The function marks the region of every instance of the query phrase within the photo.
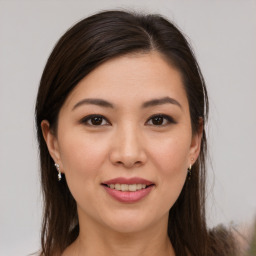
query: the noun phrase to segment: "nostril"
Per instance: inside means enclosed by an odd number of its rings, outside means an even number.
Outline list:
[[[135,161],[137,162],[132,161],[128,161],[129,160],[125,161],[116,161],[116,163],[114,164],[119,165],[123,165],[124,167],[131,168],[137,166],[139,166],[143,163],[140,161]]]

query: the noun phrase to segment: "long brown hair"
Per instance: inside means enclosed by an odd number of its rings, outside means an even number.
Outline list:
[[[76,203],[70,192],[64,176],[62,182],[57,181],[54,163],[50,156],[40,126],[43,119],[48,120],[52,131],[56,132],[59,112],[67,97],[80,80],[101,64],[115,57],[131,53],[157,51],[180,72],[188,100],[193,134],[199,131],[201,123],[206,124],[208,113],[208,98],[204,80],[194,55],[186,39],[174,24],[159,15],[149,15],[120,11],[105,11],[89,17],[79,22],[67,31],[60,39],[53,50],[48,60],[41,78],[36,105],[36,123],[40,154],[42,190],[44,198],[44,211],[41,237],[42,255],[47,256],[58,255],[77,238],[79,231]],[[205,215],[205,163],[207,144],[204,127],[200,155],[193,167],[191,178],[186,180],[184,187],[178,199],[169,212],[168,234],[177,255],[193,255],[197,256],[214,255],[231,255],[232,246],[229,232],[219,232],[207,230]]]

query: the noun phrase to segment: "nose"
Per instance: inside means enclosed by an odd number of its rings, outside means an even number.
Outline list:
[[[116,132],[114,136],[113,142],[111,147],[110,156],[110,160],[114,165],[118,166],[122,166],[126,168],[131,168],[141,166],[145,164],[147,157],[144,148],[142,136],[140,136],[140,132],[136,128],[132,127],[120,127]]]

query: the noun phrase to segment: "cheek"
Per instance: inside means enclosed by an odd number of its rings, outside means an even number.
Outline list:
[[[88,177],[94,177],[96,178],[100,171],[102,163],[107,156],[107,144],[98,139],[93,136],[88,135],[84,134],[82,136],[76,135],[80,133],[72,133],[72,136],[67,136],[63,138],[60,146],[60,153],[64,171],[68,179],[78,178],[85,181],[89,181]]]
[[[171,176],[177,173],[177,174],[187,169],[187,161],[189,154],[189,150],[190,142],[189,138],[173,136],[171,137],[170,135],[169,139],[167,136],[164,140],[161,140],[161,143],[155,143],[155,147],[151,141],[151,145],[150,152],[151,157],[157,166],[159,170],[163,173],[163,175]]]
[[[157,147],[157,151],[152,145],[150,155],[153,160],[156,167],[158,179],[158,187],[159,191],[162,196],[161,203],[161,207],[167,211],[171,208],[179,196],[182,189],[187,176],[187,161],[189,153],[189,138],[181,137],[177,137],[173,137],[167,138],[160,143]]]
[[[107,143],[103,143],[103,141],[98,139],[93,136],[89,136],[85,134],[74,133],[70,136],[62,137],[63,138],[61,142],[60,149],[61,160],[65,174],[66,179],[69,189],[75,200],[78,206],[83,208],[85,212],[93,214],[90,209],[97,209],[97,200],[95,200],[95,189],[99,186],[101,174],[103,170],[104,160],[107,156]]]

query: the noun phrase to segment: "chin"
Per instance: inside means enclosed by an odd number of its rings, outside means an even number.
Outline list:
[[[104,222],[106,226],[116,232],[125,234],[141,232],[150,228],[158,218],[153,218],[152,213],[148,214],[145,214],[145,210],[142,214],[137,211],[129,211],[125,210],[127,211],[117,214],[112,214],[109,218],[105,214],[104,218]]]
[[[147,229],[150,224],[142,223],[138,223],[135,221],[118,221],[108,226],[112,229],[112,230],[119,233],[126,234],[138,233],[142,231]]]

